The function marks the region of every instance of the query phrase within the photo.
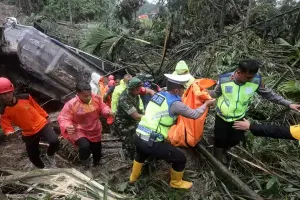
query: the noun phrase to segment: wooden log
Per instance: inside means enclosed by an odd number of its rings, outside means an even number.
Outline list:
[[[246,184],[241,180],[234,174],[231,172],[220,162],[206,150],[203,146],[198,143],[196,146],[196,149],[207,158],[210,163],[220,172],[223,177],[227,179],[238,189],[245,194],[249,196],[249,198],[256,200],[263,200],[263,198],[254,191]]]

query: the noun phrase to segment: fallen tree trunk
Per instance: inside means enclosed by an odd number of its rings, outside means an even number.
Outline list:
[[[207,158],[212,165],[220,172],[223,177],[227,179],[242,192],[247,195],[249,196],[249,198],[256,200],[263,200],[263,198],[250,188],[249,188],[247,184],[246,184],[235,175],[231,172],[220,162],[205,149],[202,145],[198,143],[196,146],[196,149]]]

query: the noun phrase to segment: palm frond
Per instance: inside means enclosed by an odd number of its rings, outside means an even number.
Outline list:
[[[117,38],[117,35],[103,27],[104,26],[99,25],[98,27],[88,30],[86,37],[81,40],[80,47],[81,48],[89,53],[96,54],[98,54],[99,49],[101,49],[101,46],[104,41],[108,39],[115,38]]]
[[[298,80],[289,80],[287,81],[282,83],[278,88],[279,91],[283,93],[287,93],[291,94],[300,93],[300,81]]]
[[[85,51],[92,54],[111,60],[111,61],[115,61],[120,53],[120,52],[124,50],[124,44],[126,39],[136,41],[142,44],[151,44],[150,42],[137,38],[132,37],[128,37],[124,35],[118,35],[115,33],[105,28],[101,25],[100,25],[95,28],[89,29],[86,34],[84,34],[80,43],[80,48]]]

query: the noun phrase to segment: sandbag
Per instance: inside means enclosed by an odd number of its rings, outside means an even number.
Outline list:
[[[171,127],[168,133],[168,139],[171,144],[175,146],[183,146],[187,147],[189,146],[194,147],[202,138],[205,120],[208,112],[208,107],[205,111],[201,117],[195,120],[186,118],[182,116],[179,116],[176,124]],[[182,98],[183,103],[187,105],[193,109],[200,107],[206,100],[213,99],[209,94],[206,89],[211,87],[217,83],[213,80],[204,78],[202,79],[197,79],[185,92]]]

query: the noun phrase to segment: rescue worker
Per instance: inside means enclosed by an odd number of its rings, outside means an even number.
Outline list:
[[[162,91],[161,90],[161,89],[158,85],[154,83],[154,79],[152,75],[150,74],[146,74],[144,78],[143,85],[146,89],[147,88],[154,90],[156,92]],[[149,102],[151,98],[151,96],[149,95],[145,95],[141,96],[141,98],[143,103],[144,109],[145,109]]]
[[[181,98],[184,92],[186,84],[190,80],[190,75],[178,75],[164,74],[168,78],[167,85],[167,92],[158,92],[152,97],[146,109],[145,115],[141,119],[136,130],[133,140],[136,147],[136,154],[129,182],[133,183],[139,178],[143,164],[148,157],[153,157],[158,159],[162,159],[172,164],[170,187],[177,188],[188,189],[192,187],[192,183],[182,180],[186,162],[186,158],[184,153],[166,141],[170,127],[175,123],[178,115],[181,115],[188,118],[195,119],[199,118],[204,112],[207,106],[211,106],[215,100],[207,100],[203,105],[196,109],[192,109],[182,103]]]
[[[109,75],[108,78],[109,82],[111,80],[114,80],[114,76],[113,75]]]
[[[269,137],[277,139],[279,139],[300,140],[300,126],[298,125],[288,126],[290,127],[284,126],[268,125],[264,125],[252,123],[245,119],[242,120],[244,121],[235,121],[233,127],[234,128],[238,130],[247,131],[249,130],[254,136],[265,137]]]
[[[110,80],[108,83],[107,88],[108,86],[107,91],[104,95],[103,99],[104,103],[106,103],[110,108],[111,106],[111,95],[107,95],[108,90],[113,87],[115,86],[115,81],[114,80]]]
[[[99,81],[104,79],[97,73],[93,72],[91,75],[91,79],[90,83],[92,90],[93,93],[97,95],[102,95],[102,92],[104,92],[100,90],[103,89],[99,86],[101,86],[100,83],[102,81]],[[85,73],[87,73],[86,71]]]
[[[105,90],[103,96],[103,100],[106,93],[107,93],[109,89],[112,85],[112,82],[114,86],[115,84],[115,79],[114,81],[115,77],[113,75],[109,75],[108,77],[108,81],[105,87]]]
[[[76,85],[76,91],[77,95],[72,99],[65,104],[61,112],[58,117],[59,126],[63,137],[79,148],[79,157],[84,169],[88,169],[90,165],[89,160],[91,152],[93,156],[93,162],[94,166],[98,166],[101,158],[101,139],[102,127],[101,123],[99,119],[100,115],[107,117],[113,114],[110,109],[102,100],[101,97],[91,93],[91,86],[87,83],[79,81]]]
[[[111,94],[109,95],[106,93],[105,92],[103,99],[104,103],[109,106],[110,109],[111,107]],[[113,80],[111,80],[109,81],[107,87],[108,85],[107,93],[110,88],[114,88],[115,86],[115,81]],[[113,116],[109,116],[106,120],[106,122],[109,126],[110,125],[113,123],[114,119],[114,117]]]
[[[117,105],[119,98],[121,94],[126,88],[126,86],[128,82],[132,77],[130,74],[126,74],[125,76],[124,74],[124,79],[121,80],[119,85],[115,87],[113,92],[112,94],[111,109],[113,113],[116,113],[117,109]]]
[[[178,62],[175,68],[175,72],[174,70],[173,75],[182,75],[189,74],[190,76],[190,78],[186,84],[185,88],[186,87],[187,89],[195,80],[195,78],[190,74],[188,66],[185,61],[182,60]]]
[[[216,111],[214,135],[215,149],[215,157],[220,160],[223,164],[227,164],[227,159],[226,154],[229,149],[243,141],[245,132],[242,130],[237,130],[232,127],[234,122],[243,119],[248,108],[251,99],[256,92],[264,98],[274,103],[288,107],[295,110],[300,107],[300,105],[293,104],[289,101],[271,91],[271,90],[264,87],[261,76],[257,74],[259,67],[258,61],[254,60],[245,60],[240,62],[236,70],[226,74],[220,75],[216,88],[212,91],[210,91],[210,95],[214,98],[218,98]]]
[[[113,81],[109,81],[109,85],[108,83],[109,88],[108,89],[104,95],[103,100],[105,102],[106,102],[108,97],[110,100],[110,106],[111,108],[112,95],[116,86],[118,86],[120,84],[120,80],[121,79],[117,78],[114,80],[114,84],[111,86],[110,86],[112,82]]]
[[[103,97],[106,92],[106,88],[105,90],[106,86],[107,81],[108,82],[107,80],[108,78],[104,76],[101,76],[98,82],[99,89],[99,93],[95,93],[93,90],[94,90],[92,86],[92,93],[96,94],[97,95],[98,95],[103,98]]]
[[[43,159],[48,167],[55,167],[55,157],[54,159],[55,152],[57,152],[59,148],[59,142],[58,137],[52,128],[48,123],[48,115],[29,94],[14,95],[14,87],[10,80],[4,77],[0,77],[0,99],[4,106],[0,113],[2,114],[1,121],[1,126],[4,133],[7,136],[15,132],[12,124],[19,127],[22,131],[22,139],[25,143],[26,149],[29,159],[36,167],[41,169],[46,167],[40,156],[39,144],[40,138],[44,138],[49,144],[46,155]]]
[[[145,94],[154,95],[154,91],[149,89],[143,88],[143,84],[141,80],[135,77],[129,81],[126,89],[122,92],[119,99],[117,111],[115,115],[115,119],[114,126],[117,133],[122,136],[125,137],[125,141],[123,143],[122,148],[125,150],[128,157],[133,160],[134,156],[135,150],[133,143],[132,138],[135,133],[136,128],[137,124],[140,120],[143,114],[143,110],[139,106],[141,101],[140,96]]]
[[[113,86],[109,86],[109,87],[104,96],[103,99],[104,103],[106,100],[106,98],[110,97],[111,100],[112,96],[112,95],[115,89],[119,84],[120,86],[120,78],[116,78],[116,80],[114,80],[114,84]]]

